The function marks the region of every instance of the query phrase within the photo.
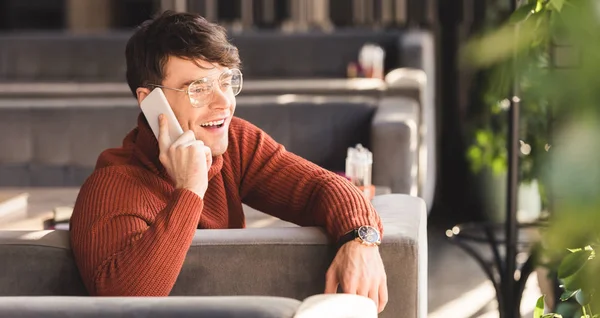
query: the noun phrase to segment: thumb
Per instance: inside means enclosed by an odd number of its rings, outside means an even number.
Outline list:
[[[337,278],[337,274],[336,276],[334,271],[333,274],[329,274],[329,272],[326,276],[325,289],[324,293],[327,294],[333,294],[337,293],[338,285],[339,287],[339,282]]]

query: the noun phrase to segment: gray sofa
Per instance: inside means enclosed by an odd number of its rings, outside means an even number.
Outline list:
[[[238,311],[254,310],[277,313],[271,315],[263,314],[243,315],[243,317],[290,317],[302,307],[300,301],[323,292],[325,273],[336,252],[321,228],[280,227],[270,228],[219,230],[198,230],[171,296],[199,297],[197,301],[189,298],[190,305],[181,310],[189,310],[201,315],[209,310],[214,310],[213,301],[224,306],[216,306],[225,314]],[[84,312],[88,307],[76,305],[86,293],[69,248],[69,233],[64,231],[21,232],[0,230],[0,296],[20,296],[26,298],[0,298],[0,316],[5,316],[15,312],[16,305],[22,305],[28,301],[38,304],[25,310],[42,310],[39,304],[54,303],[46,311],[67,311],[72,305]],[[427,263],[426,208],[423,199],[406,195],[391,194],[375,197],[373,203],[384,224],[384,238],[380,249],[388,277],[389,303],[380,317],[427,317]],[[121,308],[126,312],[134,312],[127,301],[108,301],[101,306],[97,303],[90,307],[107,313]],[[154,300],[136,300],[133,304],[142,308],[157,306]],[[60,296],[60,302],[53,302],[51,298],[30,298],[34,296]],[[210,298],[218,296],[247,296],[244,300],[233,298]],[[346,307],[340,303],[330,302],[339,308],[336,313]],[[254,298],[250,296],[266,296],[283,298]],[[173,303],[185,301],[174,297]],[[323,303],[328,304],[331,300],[325,299]],[[93,298],[87,303],[94,304]]]
[[[410,193],[417,179],[414,167],[417,163],[415,140],[417,133],[415,118],[418,113],[418,104],[413,100],[401,97],[390,97],[394,102],[383,102],[389,99],[361,96],[319,96],[295,95],[292,99],[264,95],[239,98],[236,115],[248,120],[263,129],[289,150],[331,171],[344,172],[347,147],[361,143],[372,150],[374,154],[373,182],[377,185],[388,186],[396,193]],[[135,125],[140,111],[134,99],[130,97],[123,99],[80,99],[0,100],[0,135],[8,137],[0,139],[0,179],[0,187],[55,187],[80,186],[91,172],[101,151],[108,148],[120,146],[124,137]]]

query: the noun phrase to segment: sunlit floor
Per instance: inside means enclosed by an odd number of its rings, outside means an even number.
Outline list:
[[[448,242],[445,236],[445,228],[428,228],[429,244],[429,318],[455,317],[460,318],[488,318],[499,317],[494,287],[477,263],[465,252],[458,247]],[[537,300],[542,294],[538,286],[537,276],[533,273],[527,281],[521,304],[522,317],[531,317]]]
[[[459,248],[448,242],[445,236],[445,228],[438,226],[430,226],[428,230],[429,244],[429,296],[428,300],[429,312],[428,318],[454,317],[459,318],[490,318],[499,316],[495,299],[495,290],[475,261]],[[49,215],[52,208],[58,206],[72,205],[77,195],[77,189],[40,189],[29,191],[30,195],[28,213],[29,219],[7,224],[0,224],[0,229],[13,229],[28,230],[41,229],[41,220]],[[521,312],[523,317],[531,317],[537,298],[541,295],[536,276],[531,274],[521,304]],[[247,227],[295,226],[251,209],[247,209]]]

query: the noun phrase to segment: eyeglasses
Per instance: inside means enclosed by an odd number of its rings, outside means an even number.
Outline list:
[[[202,78],[194,81],[187,86],[187,89],[180,89],[167,87],[155,84],[148,84],[149,86],[158,87],[175,91],[184,92],[188,95],[190,102],[193,107],[198,108],[208,105],[214,101],[216,95],[214,90],[216,86],[226,95],[232,94],[233,96],[237,96],[242,90],[243,79],[241,71],[238,69],[229,69],[220,74],[220,76],[215,80],[208,77]],[[214,85],[216,81],[219,85]]]

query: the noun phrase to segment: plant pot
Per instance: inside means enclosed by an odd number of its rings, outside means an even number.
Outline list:
[[[506,221],[506,204],[507,182],[507,172],[495,173],[488,169],[483,169],[480,173],[476,174],[476,183],[480,192],[483,210],[482,213],[484,220],[497,223],[502,223]],[[522,223],[535,221],[540,217],[542,209],[541,197],[537,179],[530,182],[521,182],[518,187],[517,218],[518,222]]]

